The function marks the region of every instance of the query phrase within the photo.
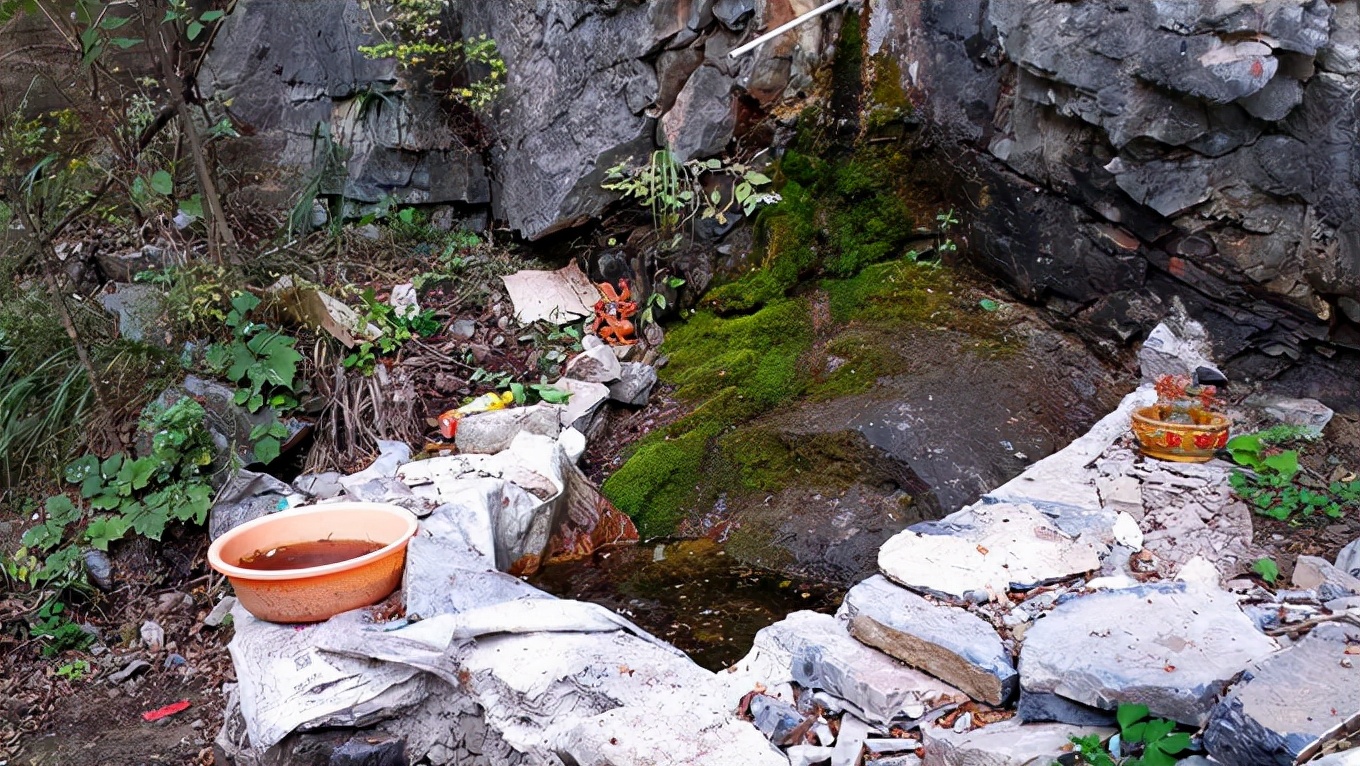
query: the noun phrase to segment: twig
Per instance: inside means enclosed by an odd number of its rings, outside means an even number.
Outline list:
[[[1311,618],[1298,623],[1265,630],[1269,636],[1294,635],[1304,632],[1324,623],[1335,622],[1346,622],[1360,627],[1360,609],[1353,608],[1334,614]]]

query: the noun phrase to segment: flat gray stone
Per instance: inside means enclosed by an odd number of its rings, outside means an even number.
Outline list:
[[[1267,400],[1263,408],[1267,414],[1286,424],[1307,427],[1309,436],[1319,437],[1334,415],[1334,411],[1315,399],[1297,399],[1280,397]]]
[[[219,627],[225,620],[237,603],[237,599],[233,596],[227,596],[220,600],[203,620],[204,627]]]
[[[789,736],[804,720],[804,716],[790,704],[780,699],[761,694],[751,698],[750,709],[754,724],[776,746],[784,745]]]
[[[1198,726],[1204,723],[1223,689],[1248,665],[1273,653],[1276,643],[1259,632],[1229,594],[1221,591],[1191,590],[1182,583],[1162,584],[1117,590],[1101,591],[1067,600],[1028,629],[1020,657],[1021,684],[1025,691],[1055,694],[1102,709],[1115,709],[1121,702],[1146,704],[1152,715]]]
[[[1337,557],[1335,563],[1337,568],[1354,576],[1360,577],[1360,539],[1356,539],[1342,548]]]
[[[921,728],[925,753],[923,766],[1046,766],[1067,752],[1073,736],[1083,736],[1093,733],[1106,737],[1114,733],[1112,728],[1078,727],[1055,723],[1023,724],[1014,719],[958,733],[951,729],[928,725]]]
[[[582,381],[606,384],[620,379],[622,373],[621,364],[611,349],[606,344],[588,348],[568,361],[564,373],[565,377]]]
[[[1360,646],[1360,628],[1336,623],[1318,625],[1310,634],[1294,645],[1253,665],[1213,712],[1204,737],[1209,755],[1226,764],[1291,763],[1309,744],[1360,711],[1360,656],[1352,657],[1346,654],[1347,648]]]
[[[1100,568],[1100,556],[1104,546],[1069,536],[1032,504],[998,503],[976,505],[935,522],[920,523],[892,537],[880,549],[878,560],[881,571],[894,581],[914,589],[952,599],[981,602],[1012,589],[1024,590]]]
[[[560,405],[546,404],[538,404],[530,406],[490,411],[468,415],[459,420],[454,442],[460,453],[494,454],[507,449],[519,433],[524,432],[555,438],[562,431],[561,414],[563,409]]]
[[[1313,556],[1298,556],[1291,581],[1297,587],[1317,591],[1320,600],[1328,601],[1356,596],[1360,596],[1360,579],[1320,558]]]
[[[560,421],[564,429],[574,427],[583,433],[587,432],[590,421],[609,396],[609,389],[604,384],[578,380],[564,377],[553,384],[554,387],[569,391],[571,395],[560,415]]]
[[[344,475],[339,472],[332,471],[316,474],[306,474],[298,476],[291,485],[300,492],[315,500],[323,500],[335,497],[343,493],[344,489],[340,482]]]
[[[112,292],[99,295],[99,302],[108,311],[116,316],[119,336],[128,340],[148,343],[159,346],[166,346],[163,333],[158,332],[165,300],[164,294],[154,285],[116,283]]]
[[[619,380],[609,385],[609,399],[628,405],[642,406],[647,404],[652,390],[658,379],[655,368],[650,365],[639,362],[624,362],[621,366],[621,376]]]
[[[973,698],[994,705],[1002,704],[1013,695],[1018,687],[1018,675],[998,633],[986,621],[961,608],[933,603],[877,575],[858,584],[848,592],[838,615],[848,620],[850,633],[855,638],[957,687]]]
[[[917,718],[934,709],[966,699],[966,695],[955,687],[897,662],[888,656],[851,638],[842,622],[829,615],[800,610],[758,632],[752,647],[773,657],[787,658],[791,677],[802,686],[825,691],[847,703],[856,714],[873,724],[886,726],[896,718]]]

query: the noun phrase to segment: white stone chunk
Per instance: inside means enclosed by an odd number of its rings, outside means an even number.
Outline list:
[[[1226,685],[1251,663],[1272,654],[1276,642],[1258,632],[1250,619],[1241,612],[1232,596],[1222,591],[1191,590],[1183,584],[1165,583],[1122,590],[1096,592],[1063,602],[1028,630],[1020,657],[1021,685],[1026,691],[1056,694],[1092,706],[1112,710],[1122,703],[1146,704],[1152,715],[1201,726]]]
[[[884,574],[907,587],[955,599],[981,602],[1012,589],[1026,589],[1100,568],[1102,546],[1068,536],[1034,506],[1027,504],[998,503],[973,506],[936,522],[915,525],[893,537],[880,548],[879,565]]]

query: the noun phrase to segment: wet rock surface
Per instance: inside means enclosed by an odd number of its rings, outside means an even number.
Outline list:
[[[1105,408],[1115,403],[1108,374],[1100,362],[1062,336],[1038,329],[1020,318],[1014,352],[992,353],[984,340],[931,328],[915,328],[898,343],[887,343],[881,350],[906,365],[901,373],[883,377],[867,392],[800,404],[758,419],[748,427],[777,441],[805,468],[785,487],[770,492],[726,494],[714,513],[695,513],[682,531],[707,534],[718,524],[727,529],[729,552],[751,563],[840,583],[854,582],[874,574],[878,547],[902,530],[971,503],[1080,434]]]
[[[967,164],[968,186],[992,201],[970,225],[981,260],[1024,293],[1083,323],[1091,334],[1119,344],[1146,333],[1180,301],[1211,328],[1217,359],[1252,349],[1277,361],[1234,359],[1234,373],[1254,377],[1290,359],[1308,359],[1310,365],[1355,371],[1355,359],[1314,356],[1307,350],[1320,339],[1355,349],[1355,320],[1332,321],[1356,296],[1360,266],[1360,229],[1351,213],[1360,197],[1353,173],[1360,75],[1354,43],[1359,25],[1355,2],[1120,3],[978,2],[921,5],[891,0],[871,5],[866,53],[898,61],[903,88],[920,99],[924,118],[951,137],[942,150]],[[1331,373],[1314,369],[1292,382],[1301,395],[1318,397]],[[1338,392],[1320,397],[1329,406],[1353,407],[1353,396]]]

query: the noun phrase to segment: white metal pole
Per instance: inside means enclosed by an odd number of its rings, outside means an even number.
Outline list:
[[[780,26],[729,52],[731,58],[739,57],[777,36],[827,12],[837,7],[845,4],[848,0],[833,0]]]

